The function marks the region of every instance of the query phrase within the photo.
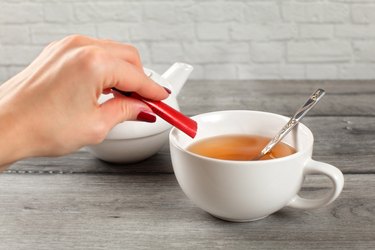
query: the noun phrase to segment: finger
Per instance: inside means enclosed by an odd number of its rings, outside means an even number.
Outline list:
[[[98,39],[93,38],[88,36],[80,35],[69,35],[55,42],[56,45],[69,48],[75,48],[84,46],[89,45],[94,45],[98,43]]]
[[[143,72],[142,64],[138,50],[133,46],[129,44],[124,44],[110,40],[106,40],[98,39],[82,35],[70,35],[58,41],[52,43],[68,48],[74,48],[86,46],[91,46],[95,45],[103,49],[110,54],[115,57],[121,58],[121,59],[133,64],[137,67]]]
[[[136,92],[143,97],[154,100],[161,100],[167,98],[169,94],[166,89],[159,85],[149,78],[142,72],[141,72],[133,65],[129,63],[119,59],[117,60],[111,60],[107,63],[105,63],[106,70],[104,72],[106,75],[102,88],[105,89],[114,87],[121,90],[131,92]]]
[[[138,68],[143,72],[143,69],[141,61],[140,55],[136,47],[133,46],[128,44],[124,44],[117,42],[109,40],[97,40],[97,44],[104,49],[113,56],[117,57],[134,65]]]
[[[127,97],[120,96],[116,96],[116,97],[109,100],[102,104],[99,109],[101,122],[103,120],[109,129],[120,123],[127,120],[137,120],[149,122],[154,122],[156,119],[156,117],[148,106],[142,102],[136,99]]]

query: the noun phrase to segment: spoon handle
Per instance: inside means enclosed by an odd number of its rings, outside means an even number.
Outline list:
[[[288,122],[278,133],[263,149],[261,152],[255,159],[259,159],[266,154],[279,142],[291,131],[306,114],[306,113],[314,107],[321,99],[325,94],[325,91],[322,89],[317,89],[309,98],[305,104],[301,106],[293,116]]]
[[[325,94],[325,91],[322,89],[317,89],[309,98],[305,104],[300,107],[300,108],[294,115],[291,119],[293,119],[297,121],[298,123],[305,115],[305,114],[315,106]]]

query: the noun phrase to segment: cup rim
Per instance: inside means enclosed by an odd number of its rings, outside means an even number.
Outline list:
[[[169,139],[170,143],[182,152],[187,153],[188,155],[196,157],[205,160],[213,162],[229,164],[242,165],[247,165],[252,164],[250,165],[269,163],[275,163],[300,157],[308,149],[300,150],[296,151],[296,153],[286,156],[279,158],[264,160],[251,161],[235,160],[228,160],[213,158],[205,156],[200,155],[189,151],[185,149],[178,145],[176,137],[175,138],[174,133],[179,132],[177,128],[173,127],[169,133]],[[277,116],[281,118],[289,120],[289,117],[274,113],[261,111],[251,110],[224,110],[220,111],[216,111],[203,113],[190,117],[194,120],[198,118],[203,116],[216,114],[223,113],[254,113],[272,115]],[[312,138],[311,143],[312,145],[314,142],[314,137],[311,131],[307,126],[300,122],[297,126],[305,132]]]

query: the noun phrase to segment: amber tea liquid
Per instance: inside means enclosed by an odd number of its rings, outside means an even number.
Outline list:
[[[188,151],[207,157],[226,160],[248,161],[254,159],[267,144],[272,139],[266,137],[255,135],[225,135],[221,136],[218,136],[202,139],[194,143],[187,148]],[[296,152],[294,148],[280,141],[271,151],[260,159],[258,160],[266,160],[284,157],[292,154]]]

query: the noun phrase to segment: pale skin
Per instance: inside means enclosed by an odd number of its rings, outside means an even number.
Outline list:
[[[59,156],[67,154],[87,145],[96,144],[102,142],[109,131],[117,124],[126,120],[135,120],[142,111],[150,116],[154,115],[148,106],[138,100],[118,95],[114,98],[102,104],[97,103],[98,98],[103,92],[108,93],[112,87],[125,91],[136,92],[143,97],[154,100],[162,100],[168,96],[168,92],[161,86],[154,82],[145,75],[142,69],[142,64],[137,50],[129,45],[107,40],[100,40],[82,36],[74,35],[52,43],[45,48],[41,53],[27,68],[4,83],[0,87],[0,170],[4,170],[11,164],[21,159],[39,156]]]

